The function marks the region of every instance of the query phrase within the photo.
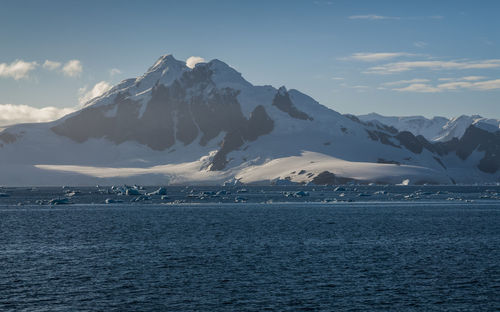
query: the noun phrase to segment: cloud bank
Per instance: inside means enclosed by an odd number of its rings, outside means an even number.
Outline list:
[[[30,62],[27,62],[23,60],[16,60],[9,64],[7,63],[0,63],[0,78],[12,78],[16,80],[25,79],[29,77],[31,72],[40,67],[38,63],[34,61]],[[69,77],[77,77],[82,73],[83,69],[81,62],[75,59],[69,61],[62,66],[61,62],[46,60],[42,65],[41,63],[41,68],[50,71],[57,71]]]
[[[5,126],[20,123],[28,123],[47,122],[55,120],[75,111],[77,108],[66,108],[50,107],[38,108],[26,105],[4,104],[0,104],[0,126]]]
[[[79,103],[83,106],[92,99],[101,95],[108,91],[112,88],[111,84],[105,81],[101,81],[96,84],[90,89],[86,87],[84,87],[79,89]]]

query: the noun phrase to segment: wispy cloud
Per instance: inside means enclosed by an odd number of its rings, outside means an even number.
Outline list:
[[[385,74],[398,73],[418,69],[445,70],[454,70],[477,69],[483,69],[500,68],[500,59],[489,59],[491,60],[473,61],[411,61],[397,62],[371,67],[363,73],[376,74]]]
[[[441,15],[421,16],[407,16],[403,17],[399,16],[389,16],[373,14],[368,14],[364,15],[352,15],[348,17],[349,19],[358,20],[368,20],[372,21],[389,20],[421,20],[428,19],[439,20],[444,18],[445,17]]]
[[[466,77],[462,77],[461,80],[472,81],[484,80],[484,79],[488,77],[480,76],[464,76]]]
[[[87,103],[92,99],[102,95],[103,94],[108,91],[112,88],[111,84],[105,81],[101,81],[96,84],[91,88],[85,87],[79,89],[79,101],[80,105],[84,106]]]
[[[377,15],[373,14],[369,14],[367,15],[353,15],[348,17],[349,19],[373,20],[397,20],[401,19],[401,17],[387,16]]]
[[[44,69],[50,70],[52,71],[60,68],[62,64],[60,62],[47,60],[42,65]]]
[[[354,85],[349,87],[355,90],[359,93],[363,93],[373,88],[369,87],[371,86],[361,85]]]
[[[313,3],[316,5],[332,5],[333,3],[333,1],[314,1]]]
[[[62,71],[64,75],[71,77],[75,77],[80,75],[83,70],[81,62],[78,60],[70,60],[63,66]]]
[[[17,60],[9,64],[5,63],[0,63],[0,77],[12,78],[16,80],[24,79],[29,77],[30,72],[34,70],[38,65],[36,62],[26,62],[22,60]]]
[[[109,71],[110,76],[113,76],[121,74],[123,72],[119,69],[117,68],[113,68],[109,70]]]
[[[416,79],[406,80],[402,80],[390,82],[383,83],[384,86],[394,86],[401,85],[419,83],[423,83],[431,81],[428,79],[414,78]]]
[[[429,44],[423,41],[417,41],[413,43],[414,46],[420,48],[424,48]]]
[[[466,76],[464,77],[454,77],[438,78],[439,81],[474,81],[483,80],[487,78],[488,77],[482,76]]]
[[[352,85],[345,83],[341,83],[339,86],[344,88],[353,89],[357,91],[358,92],[365,92],[373,88],[367,85]]]
[[[382,61],[400,57],[411,56],[415,56],[415,54],[404,52],[381,52],[371,53],[362,52],[358,53],[354,53],[350,56],[341,58],[341,60],[354,60],[358,61],[371,62]]]
[[[408,85],[406,87],[391,89],[395,91],[406,92],[412,92],[429,93],[433,93],[440,92],[441,90],[428,84],[418,83]]]
[[[490,80],[478,82],[473,83],[472,89],[473,88],[479,90],[489,90],[500,89],[500,79],[496,79],[494,80]]]
[[[395,91],[406,92],[435,93],[449,91],[464,90],[487,91],[500,89],[500,79],[477,81],[475,76],[471,76],[467,77],[462,77],[466,79],[459,81],[455,81],[449,82],[433,85],[426,83],[411,83],[407,86],[398,88],[391,89]],[[471,78],[475,78],[472,80],[467,80],[466,78]]]
[[[186,66],[190,68],[194,68],[196,64],[205,62],[205,59],[201,57],[197,56],[190,56],[186,61]]]
[[[60,118],[76,110],[76,108],[68,108],[48,107],[38,108],[26,105],[4,104],[0,104],[0,126],[4,126],[21,123],[28,123],[47,122],[55,120]]]

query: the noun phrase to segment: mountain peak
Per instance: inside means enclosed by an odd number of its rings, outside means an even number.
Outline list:
[[[205,65],[213,72],[212,80],[220,87],[229,86],[239,89],[241,87],[249,87],[252,85],[247,81],[245,80],[239,72],[224,62],[217,59],[213,59]]]
[[[189,70],[185,62],[175,59],[172,54],[165,54],[158,59],[153,66],[150,67],[146,73],[142,76],[136,79],[136,85],[139,86],[139,91],[149,88],[158,83],[166,85],[170,85],[173,81],[177,79],[181,76],[183,72]]]
[[[185,63],[174,58],[173,54],[165,54],[158,58],[158,59],[155,63],[148,71],[156,70],[160,68],[164,68],[173,65],[173,64],[177,65],[184,64],[185,66]]]

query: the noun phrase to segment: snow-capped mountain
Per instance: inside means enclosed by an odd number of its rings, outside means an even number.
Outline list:
[[[375,113],[357,116],[361,121],[373,123],[381,123],[395,128],[400,131],[408,131],[416,135],[421,135],[430,141],[437,142],[443,142],[462,137],[469,126],[474,125],[490,132],[495,132],[500,130],[500,120],[484,118],[478,115],[468,116],[464,115],[452,118],[436,117],[429,119],[422,116],[388,117]]]
[[[82,109],[53,122],[40,124],[22,124],[9,127],[0,132],[0,185],[82,185],[127,183],[150,184],[219,184],[229,181],[233,183],[293,183],[337,184],[351,181],[363,183],[445,183],[496,182],[500,180],[500,134],[471,125],[460,138],[447,142],[431,143],[423,137],[379,123],[366,123],[354,116],[344,116],[320,104],[310,97],[296,90],[288,90],[284,87],[254,86],[228,65],[218,60],[198,64],[192,69],[169,54],[160,58],[143,76],[123,81],[101,96],[92,100]]]

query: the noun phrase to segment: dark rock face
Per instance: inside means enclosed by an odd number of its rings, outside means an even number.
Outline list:
[[[305,113],[299,110],[294,106],[290,98],[288,93],[284,87],[281,87],[275,96],[273,100],[272,105],[276,106],[280,110],[286,113],[291,117],[296,119],[307,120],[312,120],[314,119]]]
[[[382,131],[385,131],[391,134],[397,134],[399,131],[395,128],[394,127],[379,123],[367,122],[361,121],[357,116],[350,114],[344,114],[343,116],[347,117],[348,118],[353,121],[366,126],[368,127],[375,128]]]
[[[353,179],[341,177],[336,176],[335,174],[328,171],[323,171],[316,176],[312,179],[312,183],[316,184],[317,185],[333,185],[344,184],[355,181],[355,179]]]
[[[409,150],[414,153],[419,154],[422,152],[423,148],[422,143],[411,133],[407,131],[403,131],[398,133],[395,137],[400,143],[402,145]]]
[[[460,158],[465,159],[469,157],[474,150],[485,153],[484,157],[480,161],[478,168],[482,171],[488,173],[496,173],[500,168],[500,131],[492,133],[474,126],[470,126],[466,131],[461,139],[456,151],[457,154]]]
[[[482,171],[486,173],[496,173],[500,168],[500,131],[494,133],[478,128],[471,124],[460,140],[456,138],[446,142],[430,143],[426,141],[423,146],[432,152],[442,156],[452,153],[455,153],[460,159],[465,160],[476,150],[480,152],[485,152],[484,156],[480,161],[477,167]],[[439,158],[434,157],[442,167],[446,169],[446,167]]]
[[[401,163],[397,161],[391,160],[387,160],[383,158],[378,158],[377,163],[386,164],[390,164],[401,165]]]
[[[398,148],[400,148],[401,147],[393,143],[390,139],[392,137],[391,135],[381,131],[371,130],[366,130],[370,139],[371,139],[374,141],[379,141],[383,144],[392,146]]]
[[[238,127],[234,127],[226,134],[221,148],[214,157],[210,170],[223,170],[227,162],[226,157],[228,153],[239,148],[247,141],[255,141],[260,136],[270,133],[274,127],[274,122],[267,114],[263,106],[258,105],[254,110],[248,120],[241,115],[244,119],[239,120],[240,123]]]
[[[433,158],[437,161],[435,162],[437,162],[446,170],[447,168],[444,164],[440,158],[434,156]]]
[[[185,72],[182,77],[168,86],[159,84],[153,87],[150,100],[146,104],[144,112],[140,115],[142,104],[128,98],[129,94],[119,94],[112,104],[86,108],[77,115],[68,118],[63,122],[53,127],[52,131],[60,135],[68,137],[78,142],[83,142],[91,138],[105,138],[117,144],[130,140],[146,145],[155,150],[163,150],[172,147],[177,141],[187,145],[195,141],[199,137],[199,144],[204,145],[216,137],[222,132],[227,132],[221,147],[216,155],[211,166],[212,170],[219,170],[225,167],[227,154],[243,145],[245,141],[254,141],[260,136],[270,133],[274,127],[274,123],[268,115],[263,106],[257,106],[248,119],[243,115],[240,104],[237,99],[238,91],[229,88],[217,89],[211,79],[212,71],[206,66],[198,66],[191,71]],[[116,113],[108,118],[107,113],[116,109]]]

